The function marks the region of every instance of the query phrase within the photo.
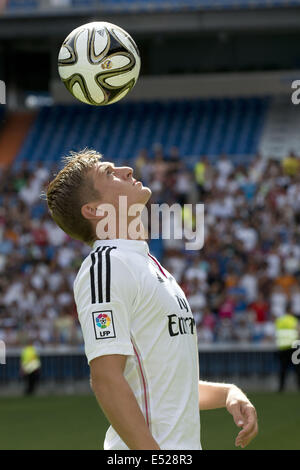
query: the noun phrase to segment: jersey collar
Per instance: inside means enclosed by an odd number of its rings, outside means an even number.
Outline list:
[[[147,242],[142,240],[138,240],[116,239],[111,239],[109,240],[96,240],[93,245],[93,249],[94,251],[97,247],[106,246],[115,246],[120,249],[125,251],[129,251],[127,250],[138,252],[142,254],[147,255],[149,252],[149,247]]]

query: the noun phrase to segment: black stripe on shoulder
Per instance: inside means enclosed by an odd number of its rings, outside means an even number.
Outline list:
[[[110,302],[111,271],[110,252],[118,247],[113,246],[109,246],[105,246],[99,247],[91,253],[90,279],[91,285],[91,303],[93,304],[97,303]],[[105,279],[102,274],[104,261],[105,263]],[[98,289],[96,289],[95,275],[97,278]],[[105,260],[103,259],[105,254]]]
[[[91,293],[91,302],[92,304],[96,303],[96,296],[95,285],[94,268],[96,261],[96,255],[97,253],[100,249],[100,247],[90,254],[92,263],[90,269],[90,275]]]
[[[110,302],[110,296],[111,278],[111,269],[110,252],[114,249],[116,249],[116,247],[109,247],[105,254],[106,256],[106,302]]]
[[[101,248],[97,255],[98,259],[97,271],[98,279],[98,299],[99,303],[103,303],[103,290],[102,271],[102,255],[105,250],[109,248],[108,246],[105,246]]]

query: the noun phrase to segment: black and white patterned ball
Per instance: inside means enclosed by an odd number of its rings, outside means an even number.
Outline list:
[[[97,106],[115,103],[125,97],[135,84],[139,76],[141,63],[139,51],[132,37],[123,29],[113,24],[106,22],[93,22],[81,26],[72,31],[64,41],[59,52],[58,61],[58,70],[62,81],[73,96],[82,102]]]

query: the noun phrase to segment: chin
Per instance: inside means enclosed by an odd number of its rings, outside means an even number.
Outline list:
[[[134,191],[129,195],[128,196],[128,205],[130,206],[135,204],[139,204],[146,205],[152,194],[152,193],[151,189],[145,186],[139,185],[138,187],[134,188]]]
[[[149,200],[152,194],[152,193],[151,189],[147,187],[143,187],[142,190],[142,195],[144,199],[142,202],[142,203],[146,204]]]

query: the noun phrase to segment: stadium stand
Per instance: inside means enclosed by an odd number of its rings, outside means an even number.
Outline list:
[[[291,151],[298,153],[300,146],[300,137],[299,133],[300,123],[300,116],[297,106],[293,106],[290,102],[281,97],[273,99],[268,109],[266,117],[266,123],[260,142],[259,152],[263,155],[267,156],[271,155],[275,158],[281,159]]]
[[[13,113],[9,113],[3,121],[3,127],[2,132],[0,135],[0,145],[1,165],[7,165],[13,162],[16,154],[19,150],[22,145],[24,140],[27,136],[28,131],[34,119],[34,114],[26,112],[17,112]]]
[[[152,251],[178,280],[187,295],[196,319],[200,344],[223,343],[271,343],[274,338],[274,319],[283,313],[289,301],[293,313],[300,318],[300,264],[299,231],[300,203],[299,158],[290,154],[280,162],[256,156],[261,126],[270,99],[249,98],[233,100],[198,100],[194,102],[136,103],[116,105],[105,110],[106,120],[101,121],[101,111],[82,106],[54,106],[41,109],[31,128],[14,165],[0,172],[1,209],[0,214],[0,269],[7,274],[0,279],[0,336],[10,348],[22,344],[25,331],[38,345],[83,345],[72,294],[72,284],[79,266],[90,249],[66,236],[51,220],[45,203],[40,196],[55,171],[62,155],[70,150],[88,146],[104,152],[107,157],[122,164],[129,160],[135,169],[135,175],[153,190],[152,202],[187,203],[204,202],[206,211],[205,250],[185,252],[182,240],[152,240],[149,245]],[[179,138],[180,130],[184,123],[184,130]]]
[[[87,106],[63,106],[45,107],[41,109],[15,162],[16,167],[20,167],[23,161],[30,159],[30,168],[40,162],[49,167],[58,162],[63,154],[69,151],[87,147],[94,148],[104,154],[106,158],[115,158],[132,163],[132,159],[142,147],[151,152],[151,145],[157,142],[163,146],[164,151],[168,154],[172,146],[178,147],[181,157],[188,157],[188,166],[192,168],[199,156],[205,154],[213,162],[220,153],[230,154],[235,163],[241,157],[248,160],[256,153],[262,126],[269,103],[269,98],[253,98],[234,99],[128,103],[102,109],[92,109]]]
[[[285,7],[300,6],[300,0],[167,0],[84,0],[71,0],[59,6],[58,2],[49,3],[36,0],[8,0],[7,11],[13,11],[22,10],[26,11],[35,10],[38,8],[47,8],[67,7],[74,8],[78,7],[93,8],[100,8],[107,10],[126,12],[160,11],[193,10],[247,9],[264,8]]]
[[[7,4],[7,9],[10,10],[20,10],[18,9],[25,10],[29,10],[36,9],[38,5],[38,0],[9,0]]]
[[[170,1],[160,0],[140,0],[138,1],[134,0],[130,1],[126,0],[102,0],[102,5],[125,11],[128,10],[154,10],[158,11],[165,10],[165,11],[194,9],[198,10],[207,9],[211,10],[218,9],[242,9],[285,7],[299,5],[299,0],[221,0],[174,0]]]

